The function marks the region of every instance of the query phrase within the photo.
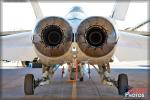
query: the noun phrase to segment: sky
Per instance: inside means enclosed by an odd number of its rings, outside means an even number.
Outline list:
[[[7,31],[26,30],[31,30],[33,29],[36,22],[36,18],[35,16],[31,5],[30,2],[23,3],[19,2],[15,3],[16,2],[5,3],[3,1],[2,6],[2,23],[1,25],[2,31]],[[107,16],[107,17],[111,15],[115,2],[106,2],[102,1],[104,2],[88,2],[90,3],[84,2],[43,2],[39,3],[43,13],[45,17],[48,16],[65,16],[73,6],[81,6],[85,12],[87,16],[91,16],[95,15],[102,16]],[[148,18],[148,2],[131,2],[127,13],[126,18],[124,21],[116,21],[116,22],[118,29],[125,29],[125,28],[134,26],[139,23],[140,23]]]

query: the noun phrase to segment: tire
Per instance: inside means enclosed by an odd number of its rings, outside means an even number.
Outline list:
[[[35,82],[33,74],[28,74],[25,76],[24,83],[24,91],[25,95],[33,95],[34,93],[34,80]]]
[[[119,74],[118,79],[118,91],[119,95],[124,95],[128,90],[128,78],[126,74]]]
[[[83,77],[82,78],[81,76],[80,81],[83,81]]]

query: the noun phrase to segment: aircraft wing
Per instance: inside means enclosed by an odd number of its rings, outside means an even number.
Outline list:
[[[1,54],[2,52],[1,58],[2,60],[17,61],[29,61],[33,60],[36,56],[36,55],[33,48],[31,39],[32,37],[32,33],[30,32],[22,32],[24,33],[15,34],[11,35],[3,36],[0,37],[1,41]]]
[[[150,37],[141,35],[133,34],[128,32],[124,32],[120,31],[119,34],[120,32],[119,40],[117,45],[117,49],[116,50],[115,55],[118,59],[120,61],[144,61],[148,60],[148,53],[149,55],[148,51],[149,53],[148,48],[148,43],[150,39]]]

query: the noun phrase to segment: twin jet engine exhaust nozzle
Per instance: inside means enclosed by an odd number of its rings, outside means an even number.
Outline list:
[[[78,27],[77,32],[75,33],[72,32],[72,28],[68,22],[64,19],[59,17],[48,17],[39,21],[36,26],[33,32],[34,32],[33,41],[35,47],[38,52],[47,57],[59,57],[64,55],[69,49],[71,47],[72,41],[74,38],[73,36],[77,36],[75,38],[75,43],[76,41],[81,51],[86,55],[90,57],[101,57],[106,55],[114,48],[116,44],[118,39],[117,37],[118,37],[115,29],[111,22],[105,18],[101,17],[89,17],[82,21]],[[77,35],[72,35],[75,34]]]

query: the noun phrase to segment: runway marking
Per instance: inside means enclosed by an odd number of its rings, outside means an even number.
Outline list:
[[[77,90],[76,85],[76,81],[73,81],[72,92],[72,100],[77,100]]]

